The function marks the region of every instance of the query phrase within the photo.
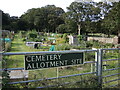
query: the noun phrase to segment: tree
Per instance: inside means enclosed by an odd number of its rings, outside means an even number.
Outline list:
[[[10,28],[10,15],[8,13],[4,13],[2,10],[2,29],[5,30],[3,29],[9,30]]]
[[[106,30],[106,34],[107,32],[109,37],[111,33],[112,34],[118,35],[119,38],[120,28],[119,30],[120,26],[119,27],[120,23],[120,9],[119,11],[120,6],[120,2],[119,2],[112,3],[113,7],[109,10],[109,12],[105,17],[103,21],[102,26],[104,26]]]
[[[39,8],[34,9],[36,8],[34,8],[29,10],[24,14],[21,16],[21,20],[22,19],[28,22],[29,26],[31,25],[33,30],[34,29],[36,29],[39,33],[39,31],[48,32],[55,32],[57,27],[61,24],[65,23],[64,22],[64,21],[61,16],[64,12],[64,10],[62,8],[58,7],[57,7],[54,5],[47,5],[47,6]]]
[[[49,32],[56,32],[56,29],[59,25],[64,23],[64,21],[61,16],[62,16],[63,13],[65,13],[63,9],[59,7],[57,7],[53,5],[48,5],[42,8],[46,9],[46,11],[48,15],[47,16],[47,22],[48,22],[47,26],[47,30],[49,30]]]
[[[82,26],[82,22],[89,21],[87,22],[95,20],[100,20],[98,19],[102,16],[100,16],[100,10],[101,12],[100,8],[96,7],[95,4],[95,3],[81,2],[75,2],[71,3],[71,4],[68,8],[68,14],[69,12],[68,18],[72,19],[76,22],[78,29],[78,35],[80,35]]]
[[[18,28],[17,24],[18,20],[18,17],[12,16],[13,17],[9,17],[11,18],[10,23],[10,29],[16,32],[17,32]]]
[[[20,30],[27,30],[28,29],[28,25],[27,21],[20,19],[17,21],[17,29]]]
[[[27,12],[22,15],[21,15],[20,19],[21,19],[27,22],[28,24],[28,28],[31,29],[35,29],[34,20],[35,13],[36,9],[34,8],[27,10]]]

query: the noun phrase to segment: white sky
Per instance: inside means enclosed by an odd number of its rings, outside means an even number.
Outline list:
[[[60,7],[64,9],[66,11],[67,11],[66,7],[68,7],[71,3],[75,1],[76,0],[4,0],[0,1],[0,8],[3,12],[4,10],[4,13],[9,13],[11,17],[12,16],[20,16],[25,13],[28,9],[34,8],[38,8],[48,5],[55,5],[56,7]],[[96,0],[99,1],[101,0]]]

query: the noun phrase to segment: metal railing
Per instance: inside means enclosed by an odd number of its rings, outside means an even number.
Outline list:
[[[47,78],[45,80],[51,80],[61,78],[71,77],[78,76],[93,74],[95,74],[98,78],[98,85],[101,89],[102,88],[102,84],[108,83],[111,82],[120,80],[120,78],[112,80],[111,80],[104,82],[102,81],[103,79],[104,78],[112,76],[119,75],[120,73],[117,73],[109,75],[103,76],[103,75],[102,73],[106,71],[111,71],[120,69],[120,67],[116,68],[109,69],[103,70],[103,62],[108,61],[113,61],[120,60],[119,56],[117,59],[111,59],[103,60],[103,51],[110,50],[118,50],[119,52],[120,48],[110,48],[108,49],[104,49],[88,50],[79,50],[63,51],[49,51],[33,52],[12,52],[0,53],[1,54],[4,56],[17,55],[32,55],[43,54],[47,54],[45,53],[49,54],[53,54],[68,53],[73,53],[88,52],[95,52],[95,61],[90,61],[84,62],[84,64],[88,64],[95,63],[95,67],[96,67],[95,71],[91,72],[84,73],[71,75],[61,76],[57,77]],[[45,79],[39,79],[37,80],[30,80],[24,81],[12,82],[7,83],[9,84],[15,84],[26,83],[40,81],[41,81]],[[7,71],[16,70],[24,70],[24,68],[9,68],[5,69],[0,69],[1,70],[9,70]],[[39,88],[54,87],[57,85],[49,85],[51,86],[40,87],[36,87]],[[67,82],[62,85],[68,84],[70,83]],[[112,85],[109,87],[115,86],[117,85]]]

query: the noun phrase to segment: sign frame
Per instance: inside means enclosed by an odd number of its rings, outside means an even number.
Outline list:
[[[24,58],[24,70],[39,70],[52,68],[56,68],[65,67],[72,66],[83,65],[85,61],[85,52],[66,52],[68,53],[64,52],[62,53],[46,53],[42,54],[44,53],[40,54],[33,54],[25,55]],[[82,57],[83,57],[82,60],[83,63],[71,65],[61,66],[53,67],[49,67],[45,68],[47,67],[43,68],[31,69],[26,69],[26,68],[25,64],[26,66],[25,62],[25,58],[26,56],[30,56],[35,55],[33,56],[40,55],[54,55],[55,54],[83,54]],[[80,59],[81,59],[81,58],[80,57]]]

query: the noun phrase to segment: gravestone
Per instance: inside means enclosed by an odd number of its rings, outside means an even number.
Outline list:
[[[79,44],[78,39],[76,35],[71,35],[67,37],[69,38],[69,44],[72,45],[78,45]]]
[[[41,46],[42,42],[26,42],[26,46],[28,46],[34,48],[39,48],[37,47]]]
[[[10,79],[17,79],[28,78],[29,71],[23,70],[14,70],[9,72]]]
[[[113,39],[113,44],[118,44],[119,42],[119,40],[117,36],[116,35]]]

